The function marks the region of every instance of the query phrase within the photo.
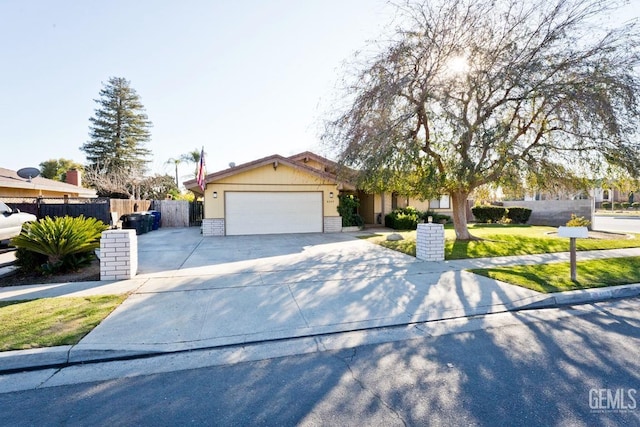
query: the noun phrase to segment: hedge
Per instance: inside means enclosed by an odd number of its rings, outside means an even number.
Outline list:
[[[423,221],[426,222],[428,221],[428,217],[431,216],[432,218],[433,223],[452,223],[451,217],[448,215],[441,214],[433,211],[428,210],[424,212],[423,212],[421,216]]]
[[[506,217],[511,220],[512,223],[519,224],[525,224],[530,218],[532,211],[531,209],[524,207],[517,207],[509,207],[507,211]]]
[[[393,211],[385,216],[385,225],[386,227],[398,230],[416,230],[418,222],[420,218],[420,213],[415,208],[407,207],[408,208],[397,209]]]
[[[480,206],[475,206],[471,209],[473,214],[476,219],[476,222],[483,223],[493,223],[501,221],[505,216],[507,212],[506,208],[499,206],[482,205]]]

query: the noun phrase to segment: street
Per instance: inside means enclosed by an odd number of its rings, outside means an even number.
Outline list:
[[[626,216],[622,215],[616,216],[593,215],[593,222],[592,226],[593,230],[619,232],[640,233],[640,216]]]
[[[484,319],[482,328],[439,329],[436,324],[424,338],[366,345],[348,349],[319,352],[186,370],[177,361],[172,372],[149,374],[142,372],[91,383],[80,382],[92,371],[106,370],[106,364],[82,366],[85,371],[73,384],[0,394],[0,426],[61,425],[224,425],[527,425],[639,425],[640,414],[640,298],[564,308],[508,313]]]

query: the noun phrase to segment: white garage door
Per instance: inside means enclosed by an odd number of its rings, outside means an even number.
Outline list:
[[[323,232],[322,199],[322,192],[225,192],[225,199],[226,235],[270,234]]]

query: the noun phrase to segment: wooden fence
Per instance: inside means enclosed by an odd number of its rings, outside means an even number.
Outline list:
[[[189,201],[171,200],[157,200],[153,202],[153,209],[161,213],[161,227],[190,227],[189,216]]]
[[[119,216],[136,212],[141,212],[151,210],[152,200],[141,200],[119,199],[110,199],[110,212],[117,212]]]
[[[95,199],[57,198],[28,198],[0,197],[0,199],[13,208],[17,208],[24,212],[32,213],[39,218],[65,216],[76,217],[82,215],[86,217],[93,217],[101,220],[107,224],[111,224],[111,213],[116,213],[118,217],[136,212],[142,212],[153,210],[160,212],[162,227],[187,227],[201,224],[202,216],[202,203],[198,201],[195,210],[190,202],[186,201],[164,200],[135,200],[99,198]]]

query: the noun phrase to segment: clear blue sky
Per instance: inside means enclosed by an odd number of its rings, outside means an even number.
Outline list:
[[[335,93],[335,86],[343,72],[342,64],[371,39],[376,39],[393,16],[394,9],[384,0],[153,0],[70,1],[66,0],[0,0],[0,138],[2,150],[0,166],[15,170],[51,159],[66,158],[85,164],[84,153],[78,149],[88,138],[88,127],[102,83],[114,76],[127,78],[138,93],[153,124],[152,139],[147,146],[153,153],[152,172],[174,174],[173,167],[165,164],[168,159],[205,146],[208,173],[226,168],[229,162],[241,163],[272,154],[290,155],[306,150],[321,152],[319,144],[320,124]],[[640,15],[640,0],[632,0],[625,10],[626,18]],[[181,166],[180,181],[192,178],[192,167]]]
[[[15,170],[51,159],[66,158],[85,163],[85,155],[79,148],[88,138],[89,119],[93,114],[101,85],[111,76],[126,77],[140,96],[152,124],[152,139],[147,146],[153,153],[152,172],[175,174],[172,167],[164,164],[168,159],[205,146],[208,173],[226,168],[229,162],[241,163],[272,154],[289,155],[318,148],[318,123],[323,116],[323,101],[332,97],[343,61],[379,34],[391,11],[384,0],[254,0],[124,1],[0,0],[0,42],[2,57],[0,71],[0,137],[3,146],[0,166]],[[183,166],[179,173],[187,178],[192,168]]]

